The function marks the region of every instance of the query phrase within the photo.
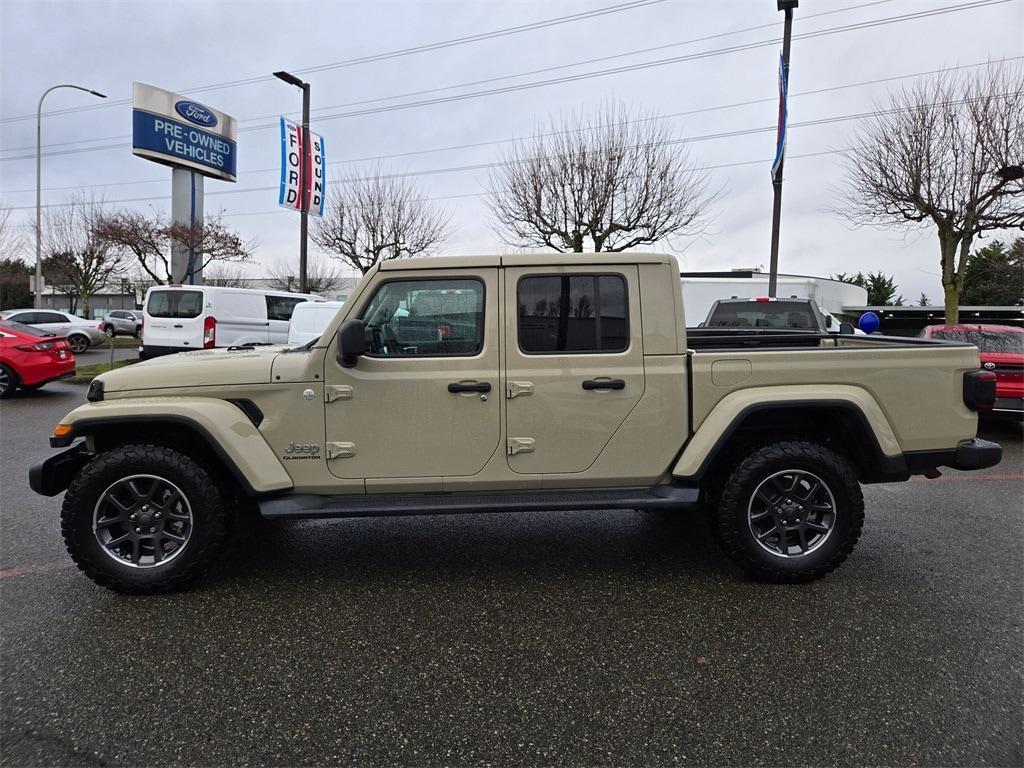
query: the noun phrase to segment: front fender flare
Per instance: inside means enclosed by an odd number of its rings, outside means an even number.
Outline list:
[[[161,424],[177,424],[193,430],[221,460],[249,494],[258,494],[291,489],[293,481],[260,432],[239,407],[225,400],[197,397],[145,397],[89,403],[73,410],[61,420],[61,424],[71,426],[71,432],[61,438],[51,438],[51,446],[68,445],[77,438],[99,433],[106,428],[138,424],[140,442],[147,441],[146,429],[159,429]]]

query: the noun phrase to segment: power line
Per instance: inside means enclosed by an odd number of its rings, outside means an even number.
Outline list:
[[[1007,59],[962,65],[821,88],[790,94],[790,99],[847,89],[926,76],[940,73],[980,67],[1011,61],[1023,60],[1024,55]],[[517,137],[499,139],[396,153],[332,161],[326,165],[333,166],[452,151],[513,143],[521,139]],[[728,104],[705,107],[613,123],[610,127],[619,127],[636,123],[665,120],[685,116],[765,103],[775,103],[777,96]],[[165,183],[165,179],[101,183],[85,185],[72,185],[60,187],[45,187],[43,191],[59,191],[105,187],[160,183]],[[535,138],[562,135],[587,129],[573,129],[535,134]],[[279,166],[243,171],[240,175],[253,175],[258,173],[279,172]],[[35,193],[35,187],[18,190],[9,190],[6,194],[20,194]]]
[[[317,118],[322,121],[374,114],[464,100],[595,78],[635,71],[771,46],[779,43],[778,39],[762,41],[675,57],[557,78],[438,98],[323,116]],[[959,5],[856,23],[795,35],[794,39],[812,38],[881,26],[1010,2],[1014,0],[977,0]],[[45,157],[58,156],[128,147],[130,142],[93,147],[89,147],[46,153]],[[239,133],[263,130],[277,127],[278,122],[239,129]],[[0,162],[34,159],[34,154],[0,158]]]
[[[640,8],[661,3],[667,0],[631,0],[627,2],[592,10],[471,35],[329,63],[302,68],[291,68],[293,73],[309,73],[402,57],[521,33]],[[185,89],[179,92],[196,93],[274,80],[269,74],[253,77]],[[86,111],[97,107],[90,105],[43,113],[47,115],[55,115]],[[0,124],[11,122],[34,119],[35,113],[0,119]],[[121,99],[104,103],[98,108],[106,108],[131,103],[131,99]]]
[[[509,164],[507,160],[491,162],[382,174],[372,177],[361,177],[346,179],[344,183],[353,183],[371,178],[394,179],[489,169]],[[778,126],[770,125],[760,127],[718,132],[673,140],[665,143],[669,145],[675,145],[776,131]],[[893,109],[851,114],[798,122],[790,123],[789,128],[809,127],[868,118],[878,115],[890,114],[906,111],[910,108],[895,108]],[[225,195],[244,194],[277,190],[280,186],[276,184],[251,188],[219,190],[207,193],[207,197]],[[169,200],[171,196],[133,198],[105,201],[109,204],[148,202],[159,200]],[[978,99],[963,99],[932,104],[929,106],[954,105],[967,103]],[[42,208],[57,208],[66,207],[74,203],[43,204]],[[16,206],[8,210],[34,210],[34,206]],[[710,169],[719,166],[706,166]]]
[[[628,51],[617,54],[582,60],[564,64],[479,80],[455,84],[327,106],[313,109],[314,117],[316,113],[349,106],[355,106],[468,87],[560,70],[679,47],[777,26],[778,21],[662,45]],[[873,0],[859,5],[810,14],[802,15],[803,20],[846,12],[892,2],[895,0]],[[44,144],[42,149],[101,141],[108,141],[130,139],[127,135],[105,137]],[[276,114],[237,120],[238,124],[277,118]],[[5,148],[0,151],[9,152],[35,150],[35,145],[12,148]],[[77,109],[87,109],[96,108],[92,104]],[[108,104],[101,104],[97,107],[111,106]]]

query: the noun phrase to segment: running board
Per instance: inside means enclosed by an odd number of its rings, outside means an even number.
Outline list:
[[[259,502],[260,513],[266,519],[301,519],[504,512],[630,509],[647,510],[692,507],[697,504],[699,489],[660,485],[648,488],[589,490],[558,490],[523,492],[384,494],[323,496],[307,494],[297,494],[273,497]]]

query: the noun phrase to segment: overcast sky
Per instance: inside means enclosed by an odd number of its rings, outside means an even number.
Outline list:
[[[313,129],[326,138],[328,177],[367,166],[366,158],[405,154],[379,161],[400,172],[414,172],[425,197],[437,197],[452,213],[456,231],[443,250],[452,254],[505,252],[482,202],[488,171],[471,167],[494,161],[503,144],[445,149],[527,135],[554,114],[594,109],[610,98],[663,114],[691,113],[669,119],[680,135],[697,138],[690,150],[723,190],[708,234],[659,245],[678,254],[685,270],[707,270],[768,264],[772,194],[768,170],[774,150],[777,45],[444,103],[341,117],[342,113],[523,84],[780,38],[783,20],[773,0],[738,2],[668,0],[540,29],[357,65],[325,67],[346,60],[621,5],[623,0],[592,2],[185,2],[63,2],[0,0],[0,199],[29,221],[34,203],[34,114],[39,94],[54,83],[75,83],[109,94],[106,103],[72,90],[58,90],[47,97],[44,119],[44,204],[59,204],[80,187],[103,196],[110,206],[169,209],[170,169],[131,155],[131,83],[136,80],[180,92],[238,118],[238,183],[206,180],[206,213],[223,210],[227,222],[258,243],[257,260],[297,259],[298,215],[277,207],[279,136],[276,115],[298,113],[301,92],[268,76],[276,69],[292,70],[312,82]],[[802,93],[1024,55],[1024,1],[1012,1],[793,41],[790,123],[861,114],[912,78],[807,94]],[[829,210],[839,176],[836,154],[819,154],[843,146],[853,123],[841,121],[790,129],[784,193],[780,271],[814,275],[880,269],[894,273],[904,296],[914,302],[922,291],[942,302],[935,232],[927,227],[909,234],[849,228]],[[950,0],[803,0],[795,16],[794,35],[966,4]],[[700,136],[759,128],[768,130],[718,138]],[[252,82],[207,90],[201,87],[242,80]],[[502,80],[465,87],[455,86],[494,78]]]

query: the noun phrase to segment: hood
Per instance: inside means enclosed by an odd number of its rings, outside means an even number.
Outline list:
[[[273,361],[288,346],[268,346],[264,347],[201,350],[174,354],[139,362],[101,375],[96,378],[102,381],[105,392],[250,384],[261,384],[270,382]]]

